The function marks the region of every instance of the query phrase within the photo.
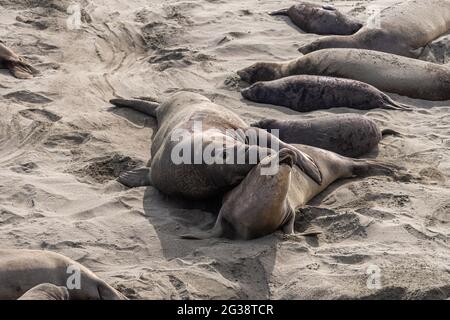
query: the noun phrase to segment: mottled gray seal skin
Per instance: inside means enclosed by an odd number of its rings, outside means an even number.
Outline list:
[[[263,175],[261,169],[270,162],[270,156],[258,164],[237,187],[228,193],[224,198],[223,204],[214,227],[209,231],[183,235],[182,238],[195,240],[219,237],[248,240],[268,235],[280,229],[287,234],[294,234],[295,213],[317,195],[338,179],[375,175],[390,175],[394,176],[398,168],[392,165],[373,160],[360,160],[343,157],[330,151],[302,145],[294,145],[299,149],[306,153],[315,160],[323,174],[323,181],[321,185],[315,183],[294,165],[294,154],[289,150],[281,150],[277,156],[279,160],[279,169],[275,175]],[[318,234],[320,230],[310,230],[298,235],[304,236]]]
[[[314,52],[293,60],[279,63],[273,62],[260,62],[237,72],[242,80],[251,83],[274,80],[294,75],[316,75],[351,79],[367,83],[383,91],[394,93],[414,98],[437,101],[450,99],[450,68],[446,66],[382,52],[370,50],[338,48],[340,49],[327,49]]]
[[[12,75],[20,79],[26,79],[33,78],[34,75],[38,74],[38,71],[28,63],[21,57],[14,52],[9,48],[2,42],[0,40],[0,64],[9,69]]]
[[[344,156],[357,158],[374,150],[385,135],[391,134],[398,135],[395,131],[388,129],[382,131],[374,121],[365,116],[353,114],[343,114],[326,116],[314,119],[292,120],[263,119],[251,125],[266,130],[279,130],[279,138],[286,143],[307,145],[331,151]]]
[[[142,168],[128,172],[119,177],[118,181],[127,186],[132,187],[151,185],[168,195],[194,199],[202,199],[222,195],[241,182],[256,164],[272,151],[277,152],[285,147],[297,153],[297,165],[306,172],[316,183],[321,183],[321,174],[314,162],[305,154],[261,129],[251,127],[236,114],[226,108],[213,103],[202,95],[190,92],[179,92],[160,105],[144,101],[134,100],[114,99],[110,102],[116,106],[129,107],[157,118],[158,129],[153,139],[151,150],[151,168]],[[239,148],[245,155],[245,161],[240,165],[236,161],[221,164],[215,161],[208,164],[201,159],[199,164],[185,163],[174,163],[172,156],[173,150],[181,145],[191,149],[193,145],[201,146],[201,150],[211,149],[216,150],[217,154],[225,157],[229,153],[236,155]],[[259,146],[260,141],[254,141],[248,134],[253,132],[261,134],[260,138],[266,140],[267,144]],[[190,133],[176,139],[178,129],[183,129]],[[251,154],[259,156],[255,162],[248,161]],[[194,127],[200,123],[202,127],[196,131]],[[228,141],[228,146],[224,149],[224,141]]]
[[[50,283],[57,286],[66,286],[71,275],[74,274],[74,270],[80,270],[80,288],[69,289],[70,298],[74,300],[113,300],[126,299],[123,295],[99,278],[87,268],[69,258],[53,252],[40,250],[4,249],[0,249],[0,300],[13,300],[17,299],[30,289],[42,283]]]
[[[398,3],[384,9],[355,34],[348,36],[331,36],[322,38],[300,48],[299,51],[305,54],[315,51],[328,48],[355,48],[375,50],[416,58],[421,54],[425,46],[450,30],[450,0],[412,0]]]
[[[344,14],[331,5],[323,5],[306,2],[301,2],[294,5],[289,8],[271,12],[270,15],[284,15],[289,17],[296,26],[308,33],[313,33],[321,35],[351,35],[358,31],[363,25],[362,23],[351,17]]]
[[[276,80],[256,83],[249,87],[242,90],[241,93],[243,97],[254,102],[270,104],[288,107],[296,111],[303,112],[340,107],[352,108],[362,110],[368,110],[377,108],[395,110],[412,110],[407,106],[396,102],[388,96],[371,85],[359,81],[348,79],[320,76],[304,75],[299,76],[292,76]]]
[[[29,290],[17,300],[69,300],[70,297],[68,289],[66,287],[58,286],[52,284],[47,283],[41,284],[36,286]]]

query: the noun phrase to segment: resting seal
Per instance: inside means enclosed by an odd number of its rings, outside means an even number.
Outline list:
[[[36,250],[12,250],[0,249],[0,300],[13,299],[17,299],[26,292],[37,285],[44,283],[50,283],[57,286],[66,286],[70,276],[76,270],[80,270],[80,289],[69,289],[70,298],[74,300],[95,300],[99,299],[104,300],[112,300],[125,299],[124,296],[98,277],[88,269],[80,264],[64,256],[53,252]]]
[[[152,185],[167,195],[172,195],[195,199],[201,199],[222,194],[241,182],[255,165],[271,151],[277,152],[282,148],[292,149],[297,155],[297,165],[318,183],[321,181],[320,172],[314,162],[304,153],[281,141],[264,130],[256,128],[252,128],[233,112],[212,102],[204,96],[189,92],[179,92],[160,105],[146,101],[114,99],[110,102],[117,106],[129,107],[152,116],[156,116],[158,123],[158,129],[153,139],[151,150],[151,168],[143,168],[126,173],[119,178],[119,182],[131,187]],[[191,156],[198,155],[194,152],[197,145],[201,151],[210,150],[219,158],[225,159],[228,155],[236,155],[238,150],[242,150],[246,160],[239,164],[235,161],[221,164],[216,162],[208,164],[201,159],[197,164],[182,162],[177,164],[173,160],[173,153],[181,147],[190,150],[195,149]],[[253,132],[257,132],[261,139],[267,140],[267,145],[259,146],[260,141],[255,141],[248,135]],[[252,164],[249,160],[250,154],[257,155],[256,162]],[[184,131],[183,135],[179,136],[180,129]],[[195,129],[200,124],[202,128]],[[223,146],[226,140],[227,146]]]
[[[29,290],[17,300],[69,300],[69,290],[65,287],[59,287],[48,283],[44,283],[46,284],[41,284],[36,286]]]
[[[302,30],[309,33],[313,33],[321,35],[351,35],[358,31],[363,25],[358,21],[350,17],[345,15],[331,5],[322,5],[306,2],[302,2],[285,9],[272,12],[269,15],[284,15],[289,16],[293,23]]]
[[[396,54],[409,57],[418,57],[422,52],[424,47],[431,42],[447,32],[450,28],[450,0],[412,0],[395,4],[382,10],[380,14],[374,17],[374,21],[369,23],[353,35],[347,36],[331,36],[322,38],[307,45],[300,48],[299,51],[305,54],[315,51],[328,48],[355,48],[375,50]]]
[[[368,153],[378,146],[383,137],[390,134],[397,135],[400,134],[390,129],[381,130],[375,122],[367,117],[353,114],[343,114],[339,115],[326,116],[315,119],[295,120],[287,120],[263,119],[251,125],[253,126],[267,130],[279,129],[279,138],[283,141],[290,144],[303,144],[331,151],[344,156],[351,157],[359,157]]]
[[[247,240],[265,236],[281,229],[287,234],[294,234],[295,213],[332,183],[339,179],[357,176],[380,175],[393,175],[396,169],[391,165],[371,160],[357,160],[343,157],[329,151],[307,146],[294,145],[300,150],[308,154],[318,165],[323,175],[321,185],[317,184],[304,174],[295,164],[295,154],[290,150],[285,149],[280,151],[279,154],[268,157],[255,167],[240,184],[226,195],[215,225],[210,231],[184,235],[181,237],[188,239],[203,239],[226,236],[227,237]],[[263,175],[261,170],[269,161],[271,157],[278,157],[280,165],[277,175]],[[308,235],[321,233],[317,231],[310,231],[299,235]]]
[[[15,77],[22,79],[26,79],[33,78],[34,75],[38,73],[37,70],[28,63],[21,57],[19,56],[10,49],[4,45],[4,43],[0,41],[0,64],[4,65]]]
[[[321,76],[302,75],[300,76],[292,76],[267,82],[259,82],[241,91],[242,96],[247,99],[256,102],[284,106],[300,112],[307,112],[315,110],[342,107],[352,108],[362,110],[366,110],[378,108],[396,110],[412,110],[407,106],[396,102],[388,96],[369,84],[354,80]]]
[[[335,77],[357,80],[371,85],[380,90],[416,98],[431,100],[450,100],[450,68],[446,66],[400,56],[376,51],[356,49],[325,49],[305,55],[297,59],[281,63],[267,62],[260,62],[237,72],[242,80],[251,83],[259,81],[269,81],[293,75],[315,75]]]

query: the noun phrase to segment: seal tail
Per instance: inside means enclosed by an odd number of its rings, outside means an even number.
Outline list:
[[[400,103],[395,101],[389,97],[388,96],[384,96],[386,97],[383,97],[383,108],[385,109],[392,110],[409,111],[413,111],[414,107],[409,105]]]
[[[288,15],[288,10],[290,9],[286,8],[284,9],[282,9],[270,12],[268,14],[272,16],[276,16],[280,15],[284,16]]]
[[[214,226],[211,230],[197,233],[195,234],[189,234],[181,235],[180,238],[184,239],[195,240],[199,240],[215,238],[220,238],[223,234],[223,229],[221,220],[220,215],[219,216]]]
[[[156,102],[147,101],[134,99],[112,99],[111,98],[110,103],[118,107],[126,107],[148,115],[152,117],[156,117],[156,111],[160,104]]]

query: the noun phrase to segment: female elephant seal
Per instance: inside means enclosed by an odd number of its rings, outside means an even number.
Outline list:
[[[315,51],[328,48],[355,48],[376,50],[400,55],[410,57],[418,57],[422,52],[424,47],[431,42],[447,32],[450,28],[450,0],[412,0],[398,3],[384,9],[355,34],[348,36],[331,36],[322,38],[308,45],[302,47],[298,50],[305,54]]]
[[[79,278],[79,288],[75,285],[73,289],[69,288],[70,298],[74,300],[112,300],[125,299],[125,297],[98,277],[88,269],[80,264],[66,257],[56,253],[47,251],[29,250],[0,249],[0,300],[12,299],[16,299],[35,286],[44,283],[50,283],[57,286],[67,286],[68,282],[72,284],[76,284]],[[74,282],[72,283],[70,278],[73,275]]]
[[[47,283],[41,284],[36,286],[29,290],[17,300],[69,300],[69,290],[65,287],[60,287],[52,284]]]
[[[446,66],[400,56],[377,51],[356,49],[325,49],[305,55],[297,59],[281,63],[269,62],[260,62],[237,72],[242,80],[250,83],[273,80],[294,75],[316,75],[352,79],[367,83],[380,90],[420,99],[433,100],[450,100],[450,68]]]
[[[289,8],[271,12],[270,15],[288,15],[292,22],[302,30],[309,33],[313,33],[321,35],[351,35],[358,31],[363,25],[358,21],[350,17],[345,15],[331,5],[323,5],[306,2],[301,2],[294,5]]]
[[[252,128],[233,112],[212,102],[204,96],[189,92],[179,92],[160,105],[146,101],[114,99],[110,102],[117,106],[129,107],[152,116],[156,116],[158,123],[158,129],[153,139],[151,150],[151,168],[143,168],[126,173],[119,178],[119,182],[130,187],[152,185],[164,193],[170,195],[196,199],[200,199],[219,195],[240,183],[255,165],[268,154],[278,151],[283,148],[291,149],[298,155],[296,164],[317,182],[321,183],[321,174],[313,160],[304,153],[281,141],[264,130],[257,128]],[[183,159],[178,159],[182,150]],[[210,158],[201,156],[209,153]],[[257,132],[258,140],[253,136]],[[242,156],[238,162],[236,156]]]
[[[11,74],[18,78],[22,79],[26,79],[33,78],[34,75],[38,73],[37,70],[28,63],[21,57],[19,56],[10,49],[6,47],[4,43],[0,41],[0,63],[10,70]]]
[[[372,151],[377,146],[384,136],[391,134],[398,135],[399,133],[390,129],[381,130],[375,122],[367,117],[353,114],[343,114],[320,117],[316,119],[294,120],[263,119],[251,125],[266,130],[279,130],[279,138],[283,141],[290,144],[300,144],[307,145],[331,151],[344,156],[351,157],[359,157]]]
[[[378,108],[396,110],[412,110],[407,106],[396,102],[388,96],[369,84],[354,80],[321,76],[302,75],[300,76],[292,76],[267,82],[259,82],[241,91],[242,96],[247,99],[256,102],[284,106],[300,112],[307,112],[315,110],[342,107],[352,108],[362,110],[366,110]]]
[[[317,184],[299,170],[295,163],[295,154],[291,151],[286,149],[261,161],[238,186],[226,195],[215,225],[210,231],[183,235],[182,238],[189,239],[206,239],[216,237],[223,237],[248,240],[268,235],[280,229],[287,234],[294,233],[295,212],[335,181],[339,179],[357,176],[380,175],[394,175],[396,168],[391,165],[371,160],[357,160],[343,157],[329,151],[307,146],[295,145],[301,150],[307,153],[315,160],[323,174],[322,186]],[[279,157],[279,171],[273,175],[263,175],[261,169],[271,161],[270,157]],[[300,235],[308,235],[321,233],[317,231],[310,231]]]

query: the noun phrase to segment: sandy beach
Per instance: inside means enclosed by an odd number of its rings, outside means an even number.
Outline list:
[[[286,7],[296,1],[266,0],[205,0],[189,1],[167,0],[81,0],[77,3],[65,0],[0,0],[1,18],[0,39],[40,70],[39,76],[29,80],[17,80],[5,69],[0,70],[0,208],[0,240],[2,248],[43,249],[61,253],[83,264],[131,299],[448,299],[450,295],[450,101],[432,102],[388,94],[398,101],[416,106],[413,112],[382,110],[361,111],[343,108],[301,114],[286,108],[244,101],[239,93],[242,86],[235,72],[258,61],[281,61],[299,57],[298,48],[320,36],[302,32],[285,17],[271,17],[267,12]],[[169,198],[152,187],[129,189],[114,180],[124,171],[148,164],[156,119],[128,109],[113,108],[108,101],[115,97],[151,97],[161,101],[180,90],[198,92],[241,115],[248,123],[267,117],[282,119],[309,119],[331,114],[360,113],[374,119],[381,127],[399,131],[403,135],[387,137],[369,157],[393,162],[406,168],[409,176],[403,180],[381,177],[339,181],[318,196],[296,218],[296,231],[302,232],[307,224],[318,226],[324,233],[317,238],[288,236],[278,233],[253,241],[235,241],[224,239],[193,241],[180,239],[179,234],[212,227],[217,215],[217,204]],[[386,6],[395,2],[389,0],[365,1],[328,1],[363,22],[377,6]],[[421,59],[450,65],[450,34],[433,42]],[[367,284],[374,269],[379,281],[375,287]],[[77,5],[81,10],[81,21],[76,19]]]

